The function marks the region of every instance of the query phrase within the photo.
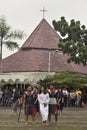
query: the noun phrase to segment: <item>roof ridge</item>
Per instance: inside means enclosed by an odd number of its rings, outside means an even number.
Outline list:
[[[51,48],[57,48],[57,45],[56,40],[58,42],[60,38],[56,31],[52,28],[52,26],[46,21],[47,20],[43,18],[31,34],[27,39],[21,48],[27,48],[31,47],[34,48],[32,47],[36,48],[34,47],[42,48],[40,47],[44,48],[45,47],[50,49]]]
[[[40,27],[39,25],[41,24],[43,20],[47,21],[43,18],[39,23],[31,34],[26,40],[24,44],[23,44],[21,48],[26,48],[24,47],[23,47],[26,43],[29,38],[32,37],[33,34],[35,33],[35,34],[31,41],[30,42],[29,46],[30,46],[36,35]]]
[[[39,29],[41,27],[39,26],[41,24],[42,21],[40,21],[40,23],[37,26],[34,31],[34,30],[31,35],[35,32],[35,34],[34,37],[32,39],[29,45],[30,46],[32,42],[33,41]],[[36,31],[36,32],[35,32]]]

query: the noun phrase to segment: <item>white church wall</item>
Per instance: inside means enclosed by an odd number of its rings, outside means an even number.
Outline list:
[[[56,73],[54,72],[26,72],[20,73],[21,72],[17,73],[4,73],[0,74],[0,81],[3,80],[6,82],[10,81],[9,80],[9,79],[13,80],[14,83],[16,80],[18,80],[22,83],[26,81],[32,84],[36,84],[39,80],[43,80],[47,75],[53,75]]]

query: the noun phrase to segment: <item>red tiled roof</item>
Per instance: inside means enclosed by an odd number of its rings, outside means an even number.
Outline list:
[[[53,29],[47,22],[45,19],[42,19],[42,20],[31,35],[30,36],[25,42],[23,46],[22,45],[21,50],[14,54],[4,59],[2,65],[3,72],[35,72],[37,71],[42,72],[46,72],[48,71],[49,61],[49,51],[51,51],[50,58],[50,71],[52,72],[69,71],[73,71],[82,73],[87,74],[87,66],[79,65],[77,65],[73,63],[68,64],[67,61],[67,56],[63,54],[60,50],[57,52],[54,51],[58,49],[57,43],[58,45],[59,39],[60,37],[58,35]]]
[[[33,72],[37,71],[42,72],[46,72],[48,71],[49,57],[49,50],[37,49],[32,49],[28,50],[21,50],[18,52],[14,54],[3,60],[3,72]],[[67,57],[64,55],[63,55],[61,51],[57,52],[56,54],[54,50],[52,52],[51,50],[50,61],[50,71],[53,72],[69,71],[73,71],[82,73],[87,74],[87,66],[77,65],[73,63],[68,64],[67,61]]]
[[[33,49],[29,49],[31,50],[22,50],[14,54],[3,60],[3,71],[6,72],[23,72],[38,71],[48,71],[48,64],[49,54],[49,50]],[[60,59],[60,55],[53,52],[51,52],[51,62],[50,60],[51,66],[50,65],[51,71],[59,71],[70,70],[72,67],[69,66],[69,64],[67,64],[65,57],[62,55]]]
[[[30,36],[25,42],[23,46],[21,47],[24,48],[43,48],[52,49],[50,48],[54,49],[58,48],[57,43],[58,45],[59,39],[60,37],[58,35],[54,30],[47,22],[45,19],[42,19],[42,20]]]

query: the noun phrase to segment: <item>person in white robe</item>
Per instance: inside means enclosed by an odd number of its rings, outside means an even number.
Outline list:
[[[38,94],[38,98],[40,111],[41,116],[42,120],[42,125],[45,126],[46,125],[47,126],[48,125],[47,121],[48,121],[49,107],[49,100],[50,102],[49,94],[47,93],[45,93],[45,91],[44,87],[41,87],[41,92],[42,93]]]

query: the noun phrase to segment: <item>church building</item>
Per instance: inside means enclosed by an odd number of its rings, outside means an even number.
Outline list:
[[[83,74],[87,74],[87,66],[73,64],[75,63],[71,62],[73,63],[67,63],[67,55],[64,55],[61,50],[58,46],[59,40],[60,38],[56,31],[52,28],[46,20],[44,17],[35,29],[27,39],[19,51],[9,56],[2,61],[2,73],[0,76],[0,81],[3,80],[7,81],[11,80],[15,82],[17,80],[18,80],[23,83],[24,82],[35,83],[41,79],[43,79],[46,75],[51,74],[55,74],[55,72],[59,72],[68,71],[78,72]]]

